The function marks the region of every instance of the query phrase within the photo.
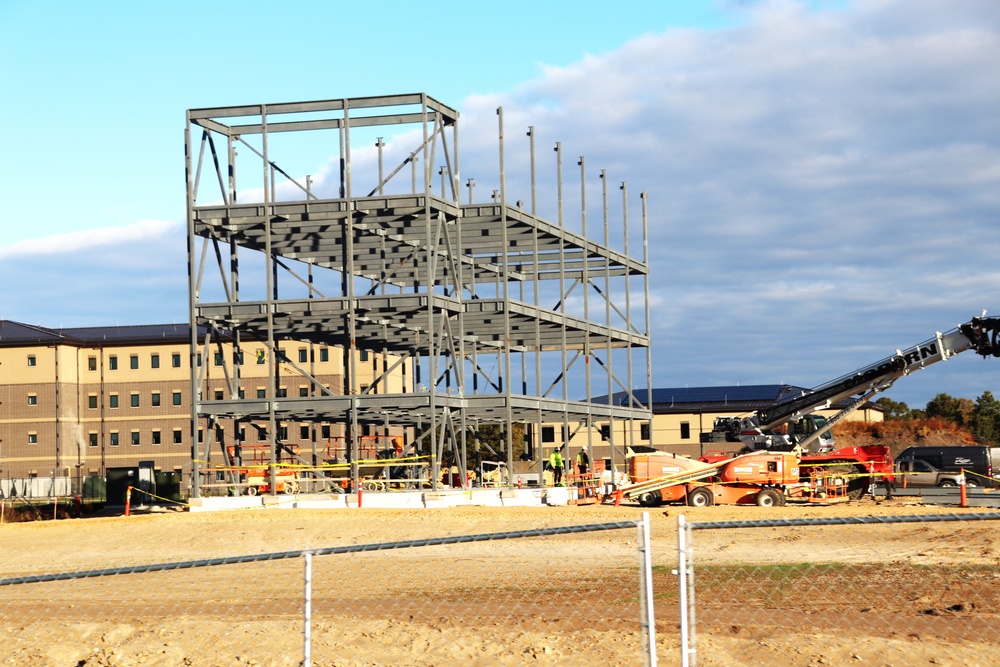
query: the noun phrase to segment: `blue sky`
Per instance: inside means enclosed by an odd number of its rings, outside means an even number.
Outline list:
[[[425,91],[462,112],[463,176],[475,177],[484,196],[495,173],[496,108],[503,105],[507,127],[535,126],[541,142],[560,141],[569,154],[650,196],[654,386],[775,383],[813,386],[933,336],[987,309],[1000,316],[1000,77],[1000,6],[992,0],[882,0],[802,3],[791,0],[696,2],[509,2],[471,13],[469,3],[379,3],[377,14],[362,3],[295,3],[278,11],[266,3],[7,2],[0,2],[0,120],[5,131],[0,187],[6,203],[0,249],[0,276],[9,287],[0,300],[0,317],[52,327],[186,321],[183,134],[184,109]],[[1000,364],[968,353],[901,381],[887,395],[920,407],[938,392],[974,398],[987,389],[1000,394]],[[510,147],[512,161],[522,158],[526,145]]]

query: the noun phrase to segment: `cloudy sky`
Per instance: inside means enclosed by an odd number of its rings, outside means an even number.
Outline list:
[[[382,3],[373,15],[364,3],[295,3],[279,14],[264,2],[201,3],[37,2],[0,2],[0,120],[5,129],[0,174],[4,205],[0,242],[0,318],[54,327],[186,321],[183,140],[184,110],[194,108],[426,91],[462,113],[462,178],[475,178],[481,199],[497,180],[497,107],[510,131],[511,190],[525,184],[526,127],[534,126],[544,152],[558,140],[567,154],[567,181],[577,177],[576,158],[585,155],[590,182],[604,168],[611,184],[628,183],[630,215],[638,215],[638,192],[648,192],[652,281],[653,382],[656,387],[775,383],[815,386],[934,336],[986,310],[1000,316],[1000,4],[994,0],[718,1],[633,2],[510,2],[473,14],[467,3],[435,2],[414,13],[412,3]],[[899,381],[887,395],[920,408],[939,391],[974,399],[988,389],[1000,396],[1000,360],[982,360],[971,352]],[[600,220],[599,183],[588,196],[589,219]],[[540,162],[541,191],[551,191],[553,169]],[[333,155],[326,155],[307,168],[321,179]],[[555,209],[551,197],[539,205],[545,215]]]

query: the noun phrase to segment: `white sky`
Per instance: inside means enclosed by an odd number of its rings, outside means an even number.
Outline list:
[[[478,199],[486,198],[497,179],[496,108],[503,105],[508,133],[508,188],[524,190],[527,173],[525,129],[532,124],[544,153],[558,140],[566,152],[566,180],[578,179],[576,157],[587,156],[589,219],[600,220],[598,171],[607,168],[609,183],[628,182],[631,215],[638,215],[638,192],[650,193],[654,387],[774,383],[814,386],[933,336],[987,309],[1000,316],[1000,76],[1000,5],[993,0],[871,0],[863,2],[648,2],[614,6],[593,2],[508,2],[472,15],[466,2],[422,5],[383,3],[374,17],[359,3],[338,14],[331,3],[294,3],[277,16],[267,3],[168,3],[157,10],[143,3],[0,2],[0,119],[5,130],[0,177],[5,206],[0,244],[0,276],[9,287],[0,298],[0,317],[52,327],[187,321],[182,114],[188,108],[424,91],[462,112],[462,178],[476,178]],[[919,408],[938,392],[971,398],[1000,388],[1000,360],[981,360],[971,352],[900,381],[887,395]],[[540,178],[551,184],[552,168],[540,162]],[[547,216],[555,206],[550,199],[539,204]],[[328,155],[310,168],[321,175]],[[96,304],[82,295],[105,294]]]

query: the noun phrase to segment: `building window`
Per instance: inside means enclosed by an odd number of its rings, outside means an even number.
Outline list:
[[[109,355],[108,360],[108,366],[109,370],[117,370],[118,366],[118,361],[116,355]]]
[[[89,394],[88,397],[88,409],[97,409],[98,405],[98,398],[96,394]]]
[[[555,428],[552,426],[542,426],[542,443],[551,443],[555,441]]]
[[[131,445],[136,446],[140,445],[140,432],[137,430],[133,430],[131,433]]]
[[[331,429],[329,425],[322,425],[321,430],[322,438],[326,439],[330,439],[331,435]]]
[[[182,429],[176,427],[173,431],[173,444],[182,444]]]
[[[222,366],[224,362],[223,353],[218,351],[214,353],[214,366]]]
[[[329,349],[324,347],[320,349],[320,362],[329,362]]]
[[[257,441],[260,442],[265,442],[267,437],[265,429],[261,428],[256,429]]]
[[[245,392],[243,388],[242,387],[238,389],[238,396],[241,400],[245,398]]]
[[[32,367],[36,366],[37,362],[36,357],[35,355],[28,355],[27,358],[27,366]]]
[[[691,435],[690,422],[680,422],[680,437],[682,440],[686,440],[690,439]]]
[[[199,367],[203,366],[202,365],[202,355],[199,351],[196,356],[196,365]]]
[[[204,436],[203,429],[199,428],[197,432],[197,436],[198,442],[199,444],[203,444],[204,440]]]
[[[110,439],[110,446],[115,447],[119,446],[119,431],[110,431],[109,435]]]
[[[174,391],[172,394],[172,403],[174,406],[178,406],[182,405],[181,396],[181,391]]]
[[[28,444],[37,444],[38,442],[38,437],[36,432],[29,432],[28,435]]]
[[[214,393],[214,400],[218,400],[219,401],[223,400],[224,396],[224,391],[222,390],[215,390]]]
[[[360,352],[360,361],[363,362],[367,362],[369,359],[369,351],[363,348]]]
[[[238,351],[234,350],[233,355],[233,363],[236,365],[244,365],[244,355],[242,350]]]
[[[161,431],[158,429],[153,429],[151,435],[151,439],[152,445],[161,445]]]
[[[117,393],[110,393],[109,396],[109,408],[113,408],[115,409],[119,407],[119,398]]]
[[[650,422],[640,423],[640,439],[646,441],[650,440]]]
[[[88,356],[88,371],[97,371],[97,360],[96,356]]]
[[[160,368],[160,357],[158,353],[151,353],[151,368],[156,369]]]
[[[263,365],[266,360],[266,352],[263,350],[258,350],[256,354],[256,363],[259,365]]]
[[[308,386],[300,386],[299,389],[299,396],[302,397],[308,397],[309,393],[309,389]]]
[[[279,398],[283,398],[287,397],[287,388],[285,387],[279,387],[277,390],[277,397]]]
[[[139,358],[137,354],[131,354],[130,357],[130,369],[135,370],[139,368]]]
[[[151,397],[151,407],[160,407],[161,403],[161,397],[160,392],[152,392]]]
[[[181,368],[181,357],[180,353],[172,353],[171,358],[171,364],[173,368]]]
[[[27,399],[27,401],[28,405],[32,406],[37,405],[37,395],[35,394],[28,394]]]
[[[304,425],[300,427],[300,440],[309,440],[309,425]]]
[[[267,389],[258,387],[256,393],[257,398],[266,398],[266,390]]]
[[[300,348],[298,351],[298,359],[300,363],[304,363],[308,361],[308,350],[304,348]]]
[[[98,445],[98,436],[97,432],[89,432],[89,446],[96,448]]]
[[[287,426],[278,426],[278,439],[281,441],[288,441],[288,431]]]
[[[133,392],[130,396],[130,404],[132,408],[139,408],[139,393]]]

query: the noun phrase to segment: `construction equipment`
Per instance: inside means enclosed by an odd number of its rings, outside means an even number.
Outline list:
[[[655,506],[665,502],[685,502],[692,506],[710,506],[714,504],[756,504],[762,506],[782,505],[789,496],[803,496],[808,484],[801,480],[798,457],[796,453],[759,451],[712,463],[660,453],[631,454],[628,458],[629,477],[634,483],[623,488],[623,496],[637,500],[643,506]],[[647,477],[658,470],[664,474],[654,477]]]
[[[644,505],[685,500],[690,504],[736,503],[753,501],[763,506],[788,497],[809,496],[809,487],[823,486],[833,479],[845,482],[847,497],[859,498],[870,485],[893,479],[892,459],[888,447],[878,445],[837,449],[829,428],[905,375],[973,348],[978,355],[1000,357],[1000,318],[978,317],[954,329],[876,363],[742,417],[719,417],[710,433],[702,434],[702,443],[738,443],[740,451],[708,453],[697,462],[706,466],[697,470],[682,461],[689,461],[660,453],[633,455],[629,460],[629,478],[635,483],[624,490],[625,496],[637,498]],[[829,419],[814,413],[850,398],[847,405]],[[680,466],[685,472],[651,473],[651,466]],[[773,498],[772,489],[782,497]]]

